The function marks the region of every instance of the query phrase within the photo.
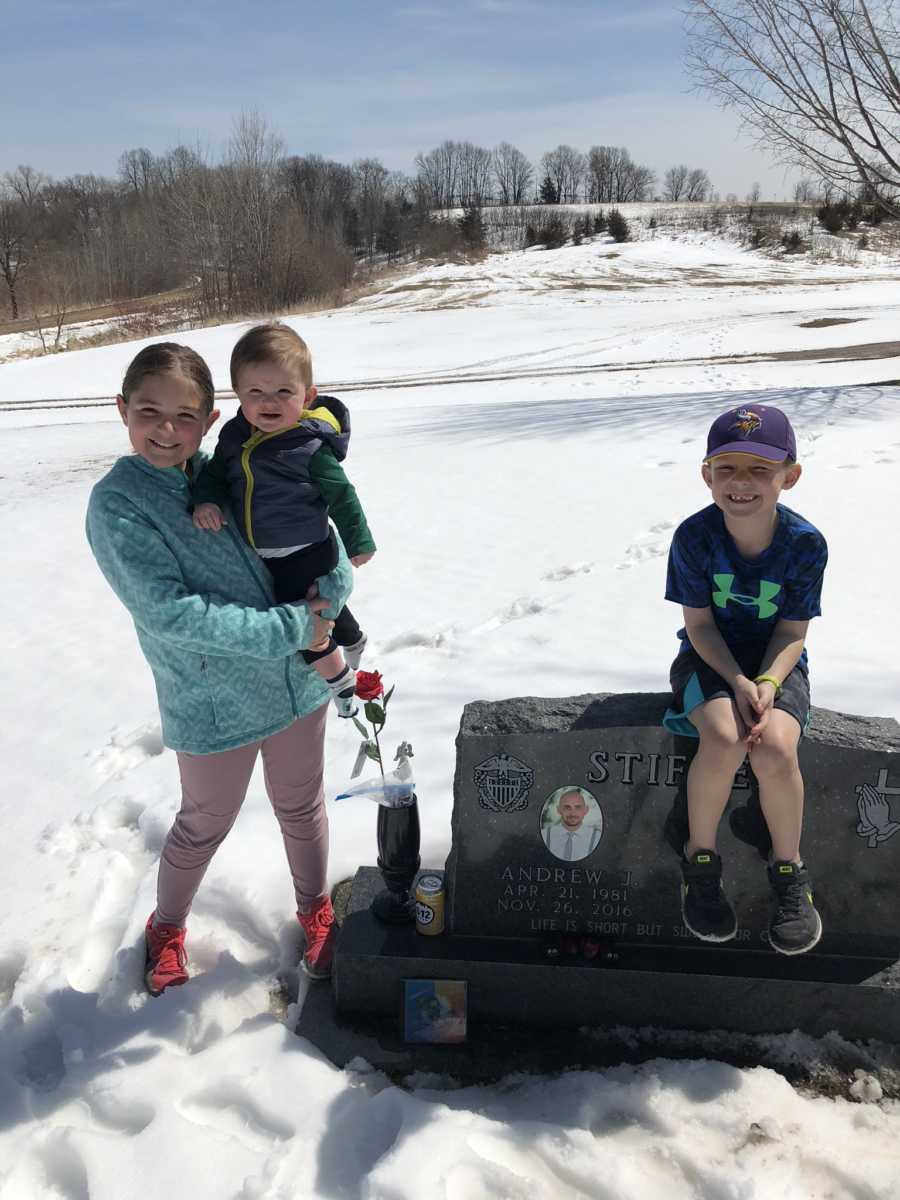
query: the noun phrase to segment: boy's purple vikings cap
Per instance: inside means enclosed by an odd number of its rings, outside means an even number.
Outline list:
[[[728,411],[716,419],[709,430],[706,457],[729,453],[745,453],[775,462],[782,462],[786,459],[796,459],[796,444],[794,432],[788,419],[779,409],[769,406],[750,404]]]

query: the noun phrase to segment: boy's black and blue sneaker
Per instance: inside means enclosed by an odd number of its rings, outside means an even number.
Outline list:
[[[772,908],[769,926],[769,939],[774,950],[786,955],[800,954],[811,950],[820,940],[822,933],[822,921],[814,905],[808,872],[803,864],[777,859],[767,868],[772,893]]]
[[[683,880],[681,892],[683,922],[692,933],[703,941],[724,942],[734,938],[737,928],[736,915],[722,887],[722,860],[714,851],[701,849],[688,858],[683,857],[681,867]]]

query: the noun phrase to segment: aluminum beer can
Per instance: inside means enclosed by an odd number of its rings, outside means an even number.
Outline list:
[[[436,874],[424,874],[419,878],[415,893],[415,926],[418,933],[430,936],[438,935],[443,932],[444,926],[445,892],[442,877]]]

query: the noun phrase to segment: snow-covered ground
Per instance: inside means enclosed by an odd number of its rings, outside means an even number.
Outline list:
[[[14,358],[24,352],[38,353],[41,349],[40,333],[36,328],[14,333],[0,334],[0,362]],[[60,333],[60,343],[64,347],[71,341],[108,332],[125,322],[127,318],[117,319],[98,319],[68,324],[64,325]],[[56,337],[56,325],[48,319],[43,331],[46,346],[52,351]]]
[[[306,993],[294,970],[299,942],[282,848],[260,778],[203,883],[188,928],[195,979],[156,1001],[140,991],[141,927],[153,905],[157,854],[177,805],[175,757],[161,746],[153,688],[128,618],[94,567],[82,534],[89,487],[129,445],[113,408],[27,407],[42,398],[112,395],[138,343],[0,365],[4,565],[4,785],[0,807],[6,853],[0,888],[0,1200],[143,1200],[150,1192],[199,1200],[439,1196],[454,1200],[557,1200],[562,1197],[730,1200],[893,1198],[900,1192],[899,1106],[802,1095],[770,1068],[740,1069],[714,1061],[667,1061],[475,1088],[420,1077],[400,1089],[364,1066],[341,1073],[289,1030],[270,999],[280,979]],[[791,359],[790,353],[896,340],[900,268],[825,267],[769,260],[710,239],[688,238],[493,256],[481,264],[421,270],[353,307],[296,319],[326,384],[345,383],[355,425],[349,466],[381,549],[358,575],[354,607],[372,637],[368,663],[396,686],[387,733],[413,741],[426,864],[441,865],[449,846],[455,735],[463,704],[475,698],[664,688],[679,614],[662,599],[666,548],[675,523],[707,502],[698,467],[709,421],[747,393],[784,406],[796,424],[804,473],[790,503],[825,531],[832,551],[822,609],[809,638],[815,702],[848,711],[900,717],[900,633],[893,613],[900,422],[898,358]],[[331,805],[333,882],[374,861],[374,805],[350,800]],[[236,326],[185,333],[224,387]],[[332,721],[328,737],[328,795],[343,789],[355,750],[354,737]],[[804,329],[821,317],[856,322]]]

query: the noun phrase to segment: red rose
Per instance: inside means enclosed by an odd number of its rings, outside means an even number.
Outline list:
[[[376,699],[384,694],[384,688],[381,675],[377,672],[358,671],[356,678],[356,695],[366,701]]]

